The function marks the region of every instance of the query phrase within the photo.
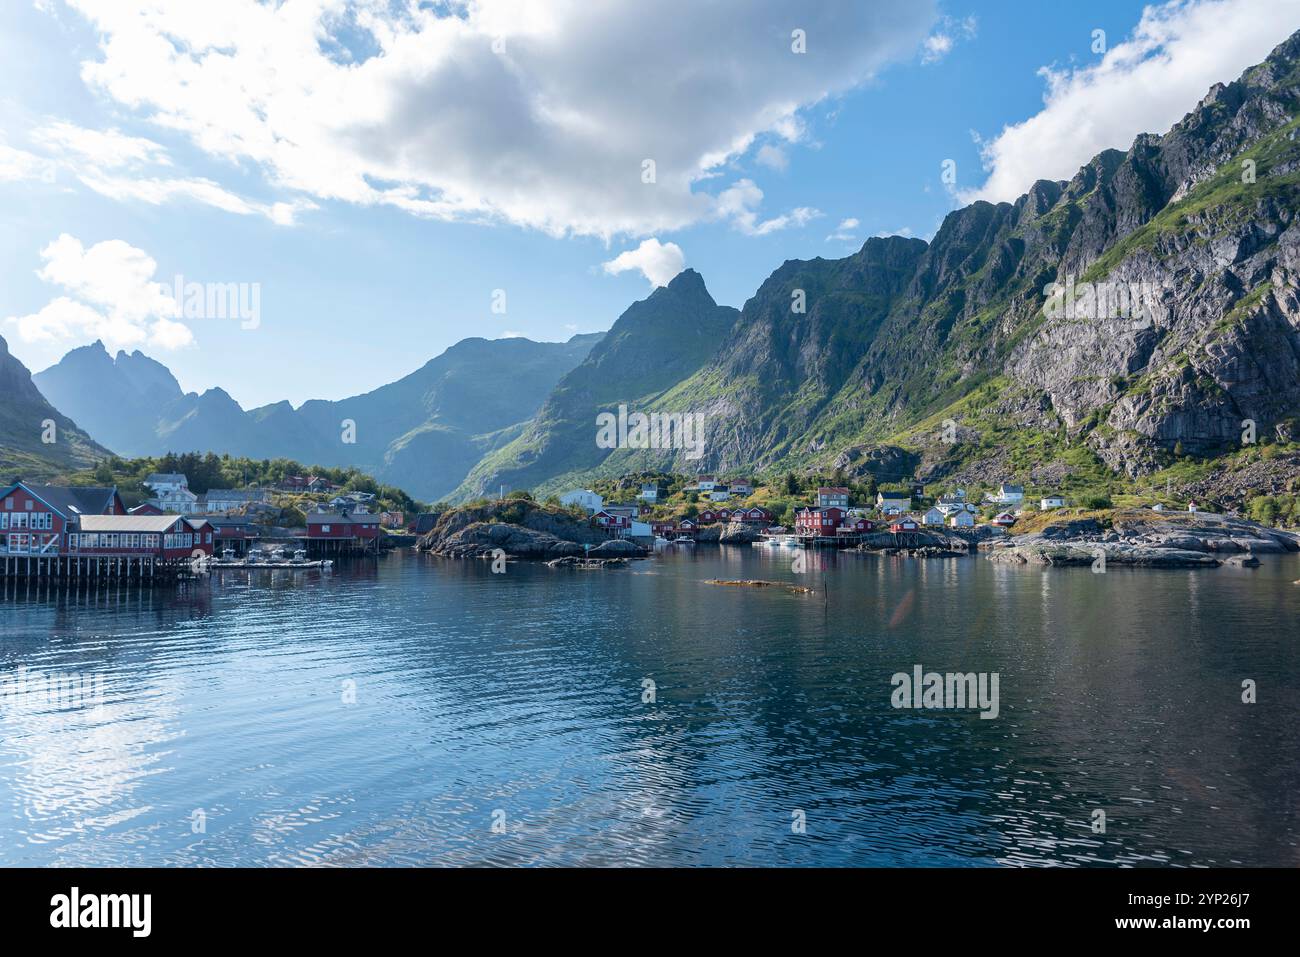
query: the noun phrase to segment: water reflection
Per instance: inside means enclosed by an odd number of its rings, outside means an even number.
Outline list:
[[[0,594],[0,685],[19,670],[102,678],[103,697],[93,708],[0,697],[0,864],[1013,864],[1296,864],[1296,741],[1298,560],[1268,559],[1262,569],[1171,572],[1010,567],[976,559],[927,560],[835,553],[779,550],[699,547],[601,574],[512,563],[504,576],[484,564],[402,554],[322,573],[228,573],[173,593],[124,588],[8,590]],[[891,709],[889,676],[918,664],[937,671],[999,671],[1002,716],[984,722],[974,713]],[[807,585],[814,592],[709,586],[708,578],[767,579]],[[1242,677],[1264,688],[1258,706],[1240,703]],[[1091,812],[1106,811],[1107,832],[1093,833]],[[796,811],[806,818],[805,834],[790,828]]]

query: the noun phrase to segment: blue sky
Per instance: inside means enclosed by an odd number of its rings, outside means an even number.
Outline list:
[[[270,22],[225,3],[226,19],[146,0],[147,15],[129,21],[104,0],[6,3],[0,23],[0,334],[33,372],[100,334],[166,362],[187,390],[222,386],[247,408],[281,399],[338,398],[392,382],[465,336],[559,339],[607,327],[652,285],[641,269],[605,270],[621,252],[661,280],[681,262],[700,271],[717,301],[739,306],[784,259],[847,256],[875,233],[931,236],[946,212],[974,198],[1012,199],[1035,177],[1065,178],[1100,147],[1127,147],[1138,131],[1167,129],[1217,80],[1231,80],[1300,25],[1296,0],[1186,0],[1153,7],[1117,0],[1079,4],[878,2],[865,17],[855,4],[829,2],[813,17],[798,2],[715,3],[715,19],[700,20],[684,2],[586,18],[571,1],[414,4],[385,0],[290,0]],[[260,285],[260,325],[163,315],[152,282],[170,287],[174,278]],[[639,157],[658,157],[657,183],[642,183]],[[806,53],[792,51],[792,29],[805,29]],[[956,161],[956,184],[940,179],[946,159]],[[505,290],[505,314],[492,311],[494,291]],[[424,19],[451,12],[455,25]]]

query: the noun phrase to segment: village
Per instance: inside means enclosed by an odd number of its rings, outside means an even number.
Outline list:
[[[378,554],[384,530],[403,532],[406,519],[402,512],[370,512],[374,493],[340,491],[337,485],[317,476],[290,476],[274,489],[210,489],[204,493],[191,492],[185,474],[153,473],[144,482],[154,495],[129,509],[117,487],[28,484],[20,480],[0,490],[0,578],[82,578],[105,577],[143,580],[183,575],[201,561],[245,559],[262,543],[292,547],[299,562],[309,557]],[[306,512],[300,529],[273,525],[285,510],[273,504],[271,492],[314,493],[319,500]]]
[[[264,487],[191,489],[184,473],[154,471],[140,482],[150,496],[128,508],[117,487],[12,483],[0,493],[0,577],[105,578],[145,579],[183,575],[197,563],[259,567],[258,562],[270,562],[330,564],[333,558],[375,556],[385,547],[412,544],[432,530],[451,505],[413,513],[376,508],[376,493],[344,488],[322,476],[289,474]],[[996,490],[971,494],[959,487],[931,496],[921,482],[897,490],[845,485],[799,485],[793,476],[786,477],[785,498],[745,477],[664,476],[628,485],[629,479],[598,484],[610,497],[593,488],[574,488],[547,501],[583,517],[599,534],[645,548],[711,543],[840,548],[916,548],[939,540],[971,543],[1007,533],[1025,516],[1065,508],[1072,503],[1053,491],[1029,500],[1024,486],[1003,481]]]
[[[773,511],[757,502],[757,486],[748,478],[725,479],[701,474],[680,490],[676,507],[666,502],[665,487],[660,483],[644,483],[632,502],[608,502],[592,488],[573,489],[559,496],[560,504],[579,507],[589,514],[592,525],[615,537],[666,544],[684,544],[707,540],[735,541],[756,540],[812,547],[855,547],[869,536],[893,535],[899,545],[915,544],[919,533],[937,530],[1005,535],[1027,511],[1042,512],[1068,507],[1068,499],[1052,491],[1027,502],[1025,486],[1004,481],[995,491],[969,497],[961,487],[930,498],[920,482],[901,490],[878,490],[873,499],[853,492],[848,486],[817,486],[811,501],[792,507],[793,522],[781,525]],[[752,535],[706,536],[701,531],[713,527],[739,526]]]

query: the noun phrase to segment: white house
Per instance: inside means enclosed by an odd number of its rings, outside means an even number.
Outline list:
[[[593,515],[603,508],[603,497],[589,489],[575,489],[561,495],[560,500],[563,505],[577,505]]]
[[[1158,512],[1164,512],[1166,509],[1163,503],[1157,503],[1152,506],[1152,510]]]
[[[724,487],[716,487],[708,493],[709,500],[715,502],[720,502],[727,501],[730,496],[730,492],[728,488]]]
[[[165,492],[183,489],[188,490],[188,477],[180,473],[152,473],[141,483],[154,491],[157,496]]]
[[[817,506],[823,508],[834,507],[847,510],[849,502],[849,489],[845,487],[819,487],[817,491]]]
[[[1040,510],[1047,510],[1065,507],[1065,501],[1063,497],[1057,494],[1051,494],[1040,499]]]
[[[719,484],[714,476],[704,475],[700,475],[697,480],[696,486],[699,491],[712,491]]]
[[[750,479],[746,478],[731,480],[728,484],[732,494],[739,496],[747,496],[753,493],[753,485]]]
[[[638,499],[652,503],[657,502],[659,491],[658,485],[647,484],[642,486],[640,493],[637,496]]]
[[[1011,484],[1003,482],[996,494],[989,496],[991,502],[1007,505],[1018,505],[1024,500],[1024,486]]]
[[[963,509],[953,513],[948,519],[948,525],[952,527],[967,528],[973,527],[975,524],[974,516],[968,511]]]
[[[877,496],[876,504],[879,511],[883,514],[902,514],[911,508],[911,498],[907,496],[890,495],[880,492]]]
[[[922,524],[929,526],[941,526],[945,523],[946,515],[945,511],[939,507],[935,506],[925,512],[922,517]]]
[[[190,514],[196,511],[197,495],[189,490],[187,476],[177,473],[153,473],[142,483],[156,493],[150,502],[163,511],[181,514]]]

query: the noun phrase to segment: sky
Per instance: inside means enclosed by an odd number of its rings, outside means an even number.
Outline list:
[[[414,370],[462,338],[518,336],[550,341],[608,328],[623,310],[685,267],[699,270],[715,300],[739,307],[784,260],[851,255],[872,235],[933,236],[947,212],[973,201],[1012,201],[1038,178],[1067,179],[1102,148],[1127,148],[1139,132],[1165,132],[1217,82],[1232,81],[1300,26],[1300,0],[1184,0],[1148,5],[1120,0],[1059,4],[933,0],[655,0],[222,0],[8,0],[0,11],[0,336],[33,372],[92,341],[158,358],[193,392],[221,386],[245,407],[364,393]],[[212,314],[206,294],[230,294],[239,314]]]

